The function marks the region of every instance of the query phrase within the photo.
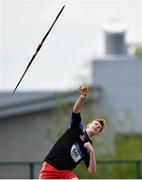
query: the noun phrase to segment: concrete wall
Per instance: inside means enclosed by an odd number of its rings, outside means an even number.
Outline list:
[[[142,126],[142,60],[132,59],[126,56],[125,58],[125,56],[120,58],[115,57],[111,57],[106,59],[95,59],[92,64],[92,79],[93,85],[102,87],[102,99],[101,99],[99,108],[100,112],[106,114],[116,125],[120,125],[121,123],[121,128],[119,128],[119,131],[128,132],[140,132],[141,134]]]
[[[47,154],[49,150],[57,138],[58,135],[67,128],[68,123],[59,124],[60,117],[59,117],[57,112],[55,110],[53,111],[52,110],[45,112],[47,111],[36,113],[31,113],[27,115],[23,115],[14,117],[13,118],[1,119],[0,122],[0,162],[34,162],[38,161],[41,162]],[[0,165],[0,178],[29,178],[29,169],[28,165],[23,166],[16,165],[8,166],[4,166]],[[61,127],[60,131],[56,132],[57,127]],[[68,121],[69,117],[67,117],[66,121]],[[38,174],[38,172],[35,173]]]
[[[42,129],[43,133],[40,132],[40,125],[39,121],[43,122],[42,123],[46,121],[47,126],[50,121],[49,121],[37,114],[29,114],[31,115],[5,119],[1,120],[0,125],[0,146],[1,144],[0,153],[0,160],[3,161],[7,160],[8,161],[30,161],[41,160],[43,149],[48,149],[49,143],[47,142],[47,138],[44,134],[45,128]]]

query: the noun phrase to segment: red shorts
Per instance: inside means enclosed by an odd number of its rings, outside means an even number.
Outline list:
[[[70,170],[58,170],[52,166],[48,163],[47,162],[43,162],[42,165],[42,167],[40,171],[39,179],[68,179],[77,178],[77,176]]]

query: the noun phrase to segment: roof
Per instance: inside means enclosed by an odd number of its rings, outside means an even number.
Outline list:
[[[77,89],[76,91],[72,90],[74,91],[60,92],[23,92],[14,94],[14,95],[9,92],[0,92],[0,119],[1,119],[18,115],[23,114],[25,114],[38,111],[42,111],[50,109],[54,109],[57,105],[57,99],[59,99],[63,102],[73,103],[77,98],[79,96],[79,92]],[[91,92],[92,92],[95,90],[94,96],[93,94],[93,100],[98,100],[100,96],[100,88],[90,88]],[[91,100],[92,98],[88,96],[88,100]]]

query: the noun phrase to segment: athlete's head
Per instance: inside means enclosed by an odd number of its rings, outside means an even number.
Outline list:
[[[96,119],[92,121],[88,124],[87,125],[86,132],[87,130],[88,135],[92,136],[91,137],[99,134],[102,130],[105,124],[105,120],[103,119]]]

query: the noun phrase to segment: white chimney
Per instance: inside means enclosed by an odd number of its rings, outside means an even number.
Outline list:
[[[105,38],[105,47],[106,55],[126,55],[127,53],[127,48],[125,40],[126,26],[118,19],[113,19],[109,20],[104,26]]]

